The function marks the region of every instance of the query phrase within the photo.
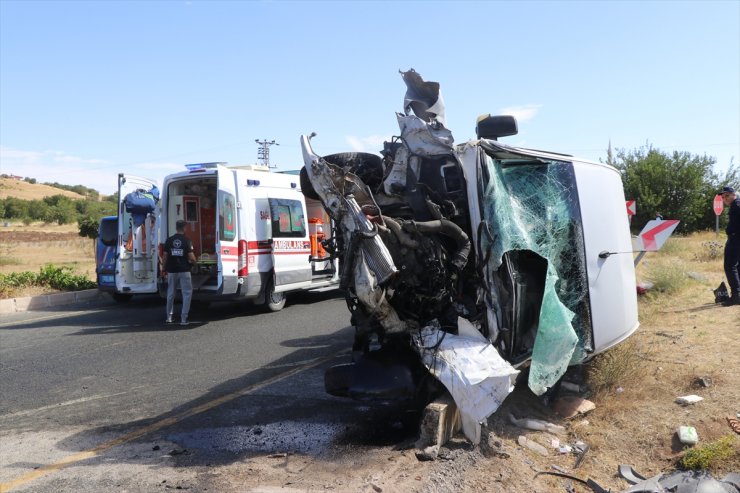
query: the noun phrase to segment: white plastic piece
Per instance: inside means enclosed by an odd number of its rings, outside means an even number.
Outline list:
[[[509,419],[511,423],[519,427],[539,431],[545,431],[557,434],[566,434],[566,429],[562,426],[545,421],[531,418],[525,418],[517,419],[511,414],[509,414]]]
[[[680,426],[678,429],[678,433],[679,441],[684,444],[694,445],[694,444],[698,443],[698,434],[695,428],[691,426]]]
[[[425,366],[449,391],[460,411],[463,431],[467,438],[475,445],[480,442],[480,423],[495,411],[514,388],[514,381],[519,371],[512,367],[487,340],[479,336],[469,337],[442,332],[439,328],[439,322],[434,323],[424,328],[413,338]]]
[[[688,396],[683,396],[679,397],[676,399],[676,403],[686,406],[687,405],[694,404],[703,400],[703,398],[699,396],[695,395],[686,395]]]
[[[571,453],[573,450],[573,448],[569,445],[566,444],[559,447],[558,450],[559,453],[564,454]]]

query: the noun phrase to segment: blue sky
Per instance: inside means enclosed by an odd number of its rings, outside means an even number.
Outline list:
[[[572,154],[596,160],[604,157],[610,140],[614,149],[635,149],[649,142],[656,148],[717,157],[718,172],[740,160],[740,1],[500,2],[393,1],[354,2],[266,1],[69,1],[0,0],[0,172],[86,186],[112,194],[119,171],[159,179],[186,163],[212,161],[246,164],[257,162],[257,138],[278,141],[270,150],[271,163],[284,170],[301,167],[300,134],[318,132],[313,145],[321,155],[350,150],[379,151],[382,140],[399,133],[394,113],[402,110],[405,88],[398,71],[413,68],[426,79],[440,82],[446,106],[447,123],[458,143],[474,137],[475,118],[482,113],[519,115],[519,135],[505,139],[505,143]]]

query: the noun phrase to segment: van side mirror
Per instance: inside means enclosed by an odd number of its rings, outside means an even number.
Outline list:
[[[502,115],[494,116],[488,114],[479,116],[476,126],[476,134],[478,139],[487,139],[496,140],[500,137],[516,135],[518,132],[518,128],[516,118],[510,115]]]

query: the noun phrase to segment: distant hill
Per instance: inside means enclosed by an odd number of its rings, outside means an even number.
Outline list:
[[[9,197],[13,197],[26,200],[39,200],[48,196],[59,195],[63,195],[75,200],[85,200],[84,196],[80,194],[50,186],[41,184],[33,184],[23,181],[16,180],[11,178],[0,178],[0,199],[4,199]]]

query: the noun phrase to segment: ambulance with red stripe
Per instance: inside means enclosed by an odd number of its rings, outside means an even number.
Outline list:
[[[266,306],[271,311],[281,310],[285,304],[285,295],[292,291],[333,289],[339,286],[338,260],[331,254],[332,231],[330,219],[319,201],[307,198],[301,193],[299,175],[274,172],[263,166],[228,166],[224,163],[200,163],[185,166],[188,170],[166,176],[162,184],[160,207],[160,250],[165,239],[175,233],[175,221],[184,220],[187,225],[185,234],[192,240],[197,263],[192,270],[193,300],[208,301],[243,299]],[[166,279],[159,283],[160,294],[166,293]]]

